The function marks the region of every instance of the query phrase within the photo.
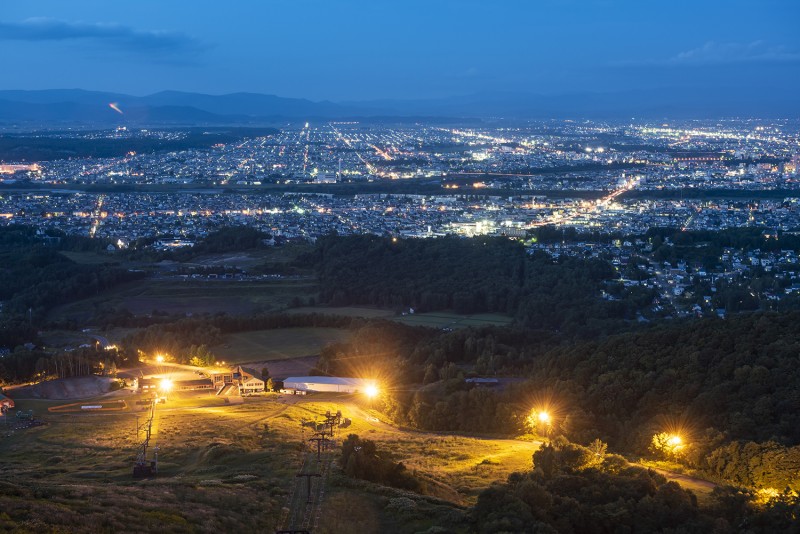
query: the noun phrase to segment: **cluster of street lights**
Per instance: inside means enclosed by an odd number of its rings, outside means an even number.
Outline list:
[[[687,446],[685,439],[679,431],[675,431],[657,433],[653,438],[653,442],[659,444],[657,448],[662,452],[668,456],[676,457],[684,452]],[[535,432],[542,436],[549,438],[553,430],[554,424],[554,417],[549,409],[542,407],[532,408],[527,418],[528,426]]]

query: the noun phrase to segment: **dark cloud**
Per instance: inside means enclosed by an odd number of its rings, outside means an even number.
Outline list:
[[[90,41],[107,44],[126,51],[164,55],[181,55],[198,52],[204,48],[200,42],[189,36],[178,32],[162,31],[145,31],[118,24],[102,23],[70,22],[47,18],[31,18],[20,22],[0,22],[0,40],[41,42],[54,41]]]

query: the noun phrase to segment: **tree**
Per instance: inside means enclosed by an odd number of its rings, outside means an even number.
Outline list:
[[[274,390],[275,384],[272,378],[271,377],[267,379],[266,384],[266,390],[271,392],[272,391]]]
[[[438,381],[438,372],[434,364],[429,364],[427,365],[423,381],[424,384],[429,384]]]
[[[189,364],[194,366],[203,367],[212,365],[217,361],[214,355],[204,343],[198,346],[193,345],[190,347],[188,356]]]

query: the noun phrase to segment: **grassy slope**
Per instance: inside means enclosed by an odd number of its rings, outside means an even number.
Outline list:
[[[320,350],[327,344],[346,340],[350,334],[346,329],[308,327],[265,330],[238,333],[226,335],[224,343],[210,348],[218,359],[231,363],[284,359],[319,354]]]
[[[214,395],[196,397],[170,400],[160,408],[153,439],[159,445],[160,475],[157,479],[136,481],[129,477],[137,443],[135,436],[136,413],[131,409],[119,414],[97,415],[45,414],[46,426],[0,436],[0,474],[5,481],[0,483],[0,530],[53,531],[57,525],[69,532],[121,531],[206,532],[248,528],[255,531],[268,531],[276,525],[299,466],[300,442],[309,437],[308,429],[301,435],[300,420],[321,420],[326,410],[340,410],[353,421],[337,438],[353,432],[379,442],[379,446],[421,473],[434,497],[424,497],[345,478],[334,473],[329,480],[325,508],[331,511],[348,502],[347,522],[334,518],[320,526],[320,532],[344,532],[358,524],[360,532],[416,532],[434,525],[453,525],[454,531],[466,531],[460,504],[472,503],[478,490],[495,480],[503,480],[509,472],[529,466],[534,443],[444,436],[402,431],[378,421],[349,396],[311,396],[306,398],[248,399],[244,405],[230,406]],[[475,469],[485,458],[494,463]],[[42,402],[32,402],[30,407],[43,408]],[[20,401],[23,410],[29,401]]]

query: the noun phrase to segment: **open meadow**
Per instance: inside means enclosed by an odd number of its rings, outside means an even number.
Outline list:
[[[350,334],[349,330],[323,327],[303,327],[301,328],[287,328],[263,330],[226,334],[223,343],[210,348],[218,360],[222,360],[228,363],[237,363],[288,359],[312,355],[317,355],[324,346],[331,343],[348,341]]]
[[[432,312],[408,314],[396,317],[395,320],[411,326],[425,326],[433,328],[452,329],[471,327],[490,326],[508,326],[513,322],[513,318],[509,316],[501,314],[475,314],[467,315],[440,311],[442,312]]]
[[[306,306],[289,309],[286,313],[295,314],[306,314],[314,313],[326,315],[330,315],[347,317],[370,318],[390,318],[396,316],[393,311],[379,308],[359,307],[339,307],[317,306]]]
[[[447,329],[487,326],[508,326],[513,322],[513,318],[507,315],[494,313],[474,314],[458,314],[453,312],[441,311],[418,313],[407,313],[398,315],[394,311],[380,308],[349,306],[350,307],[337,307],[316,306],[312,307],[291,308],[287,313],[316,313],[349,317],[374,318],[382,318],[391,319],[412,326],[424,326],[434,328]]]

